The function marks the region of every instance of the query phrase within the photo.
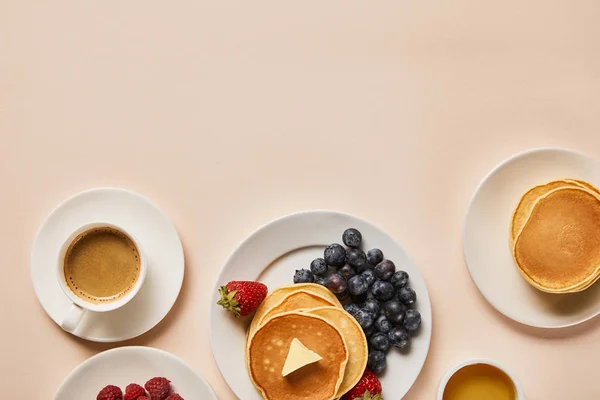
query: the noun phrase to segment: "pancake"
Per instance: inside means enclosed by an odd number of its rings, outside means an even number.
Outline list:
[[[278,304],[273,307],[260,319],[258,321],[259,326],[268,318],[284,312],[308,309],[324,306],[335,306],[331,301],[313,293],[303,290],[298,290],[287,295]]]
[[[560,187],[550,191],[538,198],[534,205],[529,217],[514,242],[513,255],[520,272],[529,283],[540,290],[552,293],[566,293],[582,291],[592,285],[600,275],[600,197],[596,193],[582,187]]]
[[[354,317],[342,309],[335,307],[328,306],[311,309],[304,312],[321,316],[336,327],[343,335],[347,346],[349,350],[349,357],[343,380],[335,397],[339,398],[355,386],[362,376],[366,367],[368,356],[368,347],[366,338],[362,329]]]
[[[292,311],[274,316],[267,320],[259,328],[253,336],[249,348],[249,373],[252,381],[264,398],[268,400],[304,400],[308,399],[319,400],[334,400],[344,377],[345,368],[348,361],[349,353],[342,333],[332,324],[320,316]],[[291,343],[294,338],[298,339],[309,349],[320,355],[322,359],[314,363],[304,366],[283,378],[282,371]]]

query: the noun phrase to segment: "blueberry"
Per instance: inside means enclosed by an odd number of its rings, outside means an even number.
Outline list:
[[[384,301],[390,300],[394,295],[394,289],[392,284],[386,281],[375,281],[371,287],[371,291],[373,295],[377,300]]]
[[[370,287],[376,279],[375,272],[371,269],[367,269],[360,274],[364,277],[365,277],[368,286]]]
[[[395,327],[388,333],[388,337],[390,341],[390,344],[394,346],[399,348],[404,349],[410,346],[411,339],[409,333],[404,329],[400,327]]]
[[[327,286],[329,290],[336,294],[343,293],[347,288],[347,283],[345,278],[339,274],[335,273],[334,273],[327,278]]]
[[[374,334],[376,330],[373,324],[369,328],[363,329],[364,332],[367,339],[369,338]]]
[[[340,302],[342,302],[349,298],[349,293],[347,289],[346,290],[340,293],[336,293],[335,295]]]
[[[364,271],[367,267],[366,255],[361,249],[353,248],[349,248],[346,252],[346,262],[355,268],[360,272]]]
[[[398,271],[394,273],[395,274],[391,277],[390,281],[394,286],[397,289],[404,287],[407,283],[409,279],[409,274],[404,271]]]
[[[353,228],[349,228],[343,232],[342,238],[345,245],[349,247],[359,247],[361,243],[362,239],[362,234],[358,230]]]
[[[387,319],[385,315],[381,315],[375,320],[374,325],[377,330],[377,331],[388,334],[392,328],[392,326],[388,320]]]
[[[315,276],[314,279],[314,283],[321,285],[325,287],[327,287],[327,278],[325,277],[319,276]]]
[[[343,246],[339,244],[335,243],[330,245],[325,249],[324,254],[324,259],[327,264],[331,266],[340,267],[345,263],[346,252]]]
[[[360,309],[354,316],[357,321],[361,326],[364,329],[366,329],[373,325],[374,319],[374,317],[367,311],[363,309]]]
[[[381,250],[376,248],[372,249],[367,252],[367,261],[371,266],[375,266],[381,262],[383,261],[383,254]]]
[[[415,291],[411,288],[406,286],[401,288],[398,291],[398,299],[403,303],[406,305],[411,305],[416,302],[417,297]]]
[[[405,329],[412,332],[418,329],[421,323],[421,316],[418,310],[410,309],[406,311],[406,312],[403,325]]]
[[[390,342],[387,334],[379,332],[374,334],[372,334],[374,335],[370,338],[369,343],[373,349],[378,350],[385,352],[387,352],[390,347]]]
[[[352,277],[348,280],[348,286],[350,293],[351,294],[356,295],[360,295],[366,293],[368,289],[368,285],[366,279],[361,275],[357,275]]]
[[[392,325],[397,325],[401,324],[404,318],[406,310],[406,306],[399,301],[394,299],[385,303],[384,307],[386,317]]]
[[[296,270],[296,271],[293,279],[294,283],[310,283],[314,282],[314,277],[313,273],[309,270],[305,269]]]
[[[348,280],[349,279],[357,274],[353,267],[347,264],[346,264],[338,270],[338,273]]]
[[[311,270],[314,275],[323,276],[327,275],[328,267],[323,258],[316,258],[311,262],[310,267]]]
[[[384,371],[386,367],[386,356],[384,352],[377,350],[373,350],[369,352],[367,365],[369,369],[376,373],[380,373]]]
[[[354,316],[356,314],[357,314],[360,309],[360,308],[357,304],[351,303],[344,305],[344,310],[350,314]]]
[[[389,280],[393,275],[395,271],[395,264],[390,260],[384,260],[378,264],[375,268],[375,273],[378,278],[382,280]]]
[[[370,312],[376,317],[378,316],[380,311],[380,307],[379,303],[376,299],[372,298],[367,298],[361,306],[361,308],[368,310]]]
[[[350,294],[351,301],[354,303],[359,304],[363,303],[366,299],[367,301],[367,292],[364,293],[359,295]]]

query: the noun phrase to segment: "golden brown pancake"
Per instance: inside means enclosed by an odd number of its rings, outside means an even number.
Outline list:
[[[349,351],[349,357],[343,380],[335,397],[340,398],[344,394],[355,386],[362,376],[366,366],[368,357],[368,347],[366,337],[357,320],[344,310],[336,307],[326,306],[307,310],[306,313],[318,315],[324,318],[338,329],[343,335]]]
[[[514,242],[513,255],[521,273],[530,284],[543,291],[554,293],[564,293],[581,291],[590,286],[600,275],[600,197],[593,192],[582,187],[559,187],[540,197],[535,203],[528,219]]]
[[[282,299],[279,304],[278,304],[273,307],[258,321],[259,325],[263,323],[267,319],[272,316],[285,312],[307,309],[324,306],[334,306],[331,301],[313,293],[303,290],[299,290],[289,294]]]
[[[252,339],[249,349],[249,371],[251,379],[264,398],[268,400],[330,400],[334,399],[343,379],[346,365],[348,361],[349,353],[342,334],[335,326],[320,316],[296,312],[295,311],[276,315],[269,319],[257,330]],[[283,378],[282,371],[293,338],[298,339],[309,349],[323,357],[320,361],[304,366]]]

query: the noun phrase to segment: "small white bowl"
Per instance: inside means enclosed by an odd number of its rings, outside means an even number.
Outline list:
[[[437,396],[437,400],[443,400],[443,395],[449,380],[455,373],[464,367],[476,364],[486,364],[495,367],[506,374],[510,379],[514,386],[516,394],[516,400],[525,400],[523,390],[521,385],[513,373],[508,370],[497,362],[489,359],[475,358],[461,362],[449,370],[440,383]]]

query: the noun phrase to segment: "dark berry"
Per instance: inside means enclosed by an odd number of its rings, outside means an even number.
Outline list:
[[[321,276],[325,276],[327,274],[328,268],[327,264],[323,258],[316,258],[311,262],[310,266],[311,272],[315,275]]]
[[[346,263],[349,264],[360,272],[364,271],[367,267],[366,256],[364,252],[360,249],[354,248],[349,248],[346,252]]]
[[[406,305],[411,305],[416,302],[417,297],[415,291],[411,288],[406,286],[401,288],[398,291],[398,299],[403,303]]]
[[[358,295],[350,294],[350,297],[352,302],[358,304],[362,304],[366,299],[367,301],[367,292]]]
[[[370,287],[376,279],[375,272],[371,269],[367,269],[360,274],[364,277],[365,277],[368,286]]]
[[[376,373],[380,373],[384,371],[386,367],[386,356],[384,352],[377,350],[373,350],[369,352],[367,365],[369,369]]]
[[[360,295],[366,293],[368,289],[368,285],[366,279],[361,275],[357,275],[352,277],[348,280],[348,286],[350,293],[351,294],[356,295]]]
[[[410,309],[406,311],[406,312],[403,325],[405,329],[412,332],[418,329],[421,323],[421,316],[418,310]]]
[[[340,268],[337,272],[341,275],[347,280],[356,275],[356,272],[353,267],[347,264],[344,265],[344,266]]]
[[[383,255],[382,250],[374,248],[376,249],[372,249],[367,252],[367,262],[373,267],[383,261]]]
[[[357,314],[360,309],[360,308],[357,304],[351,303],[350,303],[343,306],[345,311],[354,316],[356,314]]]
[[[404,349],[410,346],[411,339],[409,333],[404,329],[400,327],[395,327],[388,333],[388,337],[390,341],[390,344],[394,346],[399,348]]]
[[[389,280],[393,275],[395,271],[395,265],[392,261],[388,260],[384,260],[378,264],[375,268],[375,274],[379,279],[384,280]]]
[[[363,308],[367,310],[373,314],[376,318],[378,316],[380,311],[380,307],[379,303],[376,299],[372,298],[367,298],[361,306],[361,308]]]
[[[384,307],[385,313],[386,318],[388,319],[390,323],[394,325],[398,325],[402,323],[406,310],[406,306],[399,301],[394,299],[385,303]]]
[[[374,319],[373,315],[372,315],[367,311],[363,309],[360,309],[356,314],[354,317],[364,330],[372,326],[373,325]]]
[[[367,339],[371,337],[375,332],[376,330],[374,325],[371,325],[371,326],[363,330]]]
[[[374,324],[377,331],[388,334],[392,328],[392,326],[388,320],[387,319],[385,315],[381,315],[375,320]]]
[[[315,276],[314,279],[314,283],[321,285],[325,287],[327,287],[327,278],[322,276]]]
[[[378,350],[385,352],[387,352],[390,346],[390,342],[387,334],[385,333],[377,332],[379,333],[372,334],[374,335],[370,338],[369,343],[373,349]]]
[[[362,234],[358,230],[353,228],[349,228],[343,232],[342,238],[345,245],[349,247],[359,247],[361,243],[362,239]]]
[[[329,290],[336,294],[344,292],[347,288],[347,283],[345,278],[339,274],[335,273],[334,273],[327,278],[327,286]]]
[[[335,243],[330,245],[325,249],[324,254],[324,259],[326,263],[331,266],[337,267],[341,267],[345,263],[346,253],[344,247],[339,244]]]
[[[371,287],[371,291],[373,295],[377,300],[382,301],[387,301],[391,299],[395,294],[394,289],[392,284],[386,281],[375,281]]]
[[[349,298],[349,293],[347,289],[346,290],[340,293],[336,293],[335,295],[340,302],[342,302]]]
[[[391,277],[390,281],[394,286],[397,289],[404,287],[407,283],[409,279],[409,274],[404,271],[396,271],[392,277]]]
[[[294,283],[310,283],[314,282],[314,277],[313,273],[309,270],[305,269],[296,270],[296,271],[293,279]]]

